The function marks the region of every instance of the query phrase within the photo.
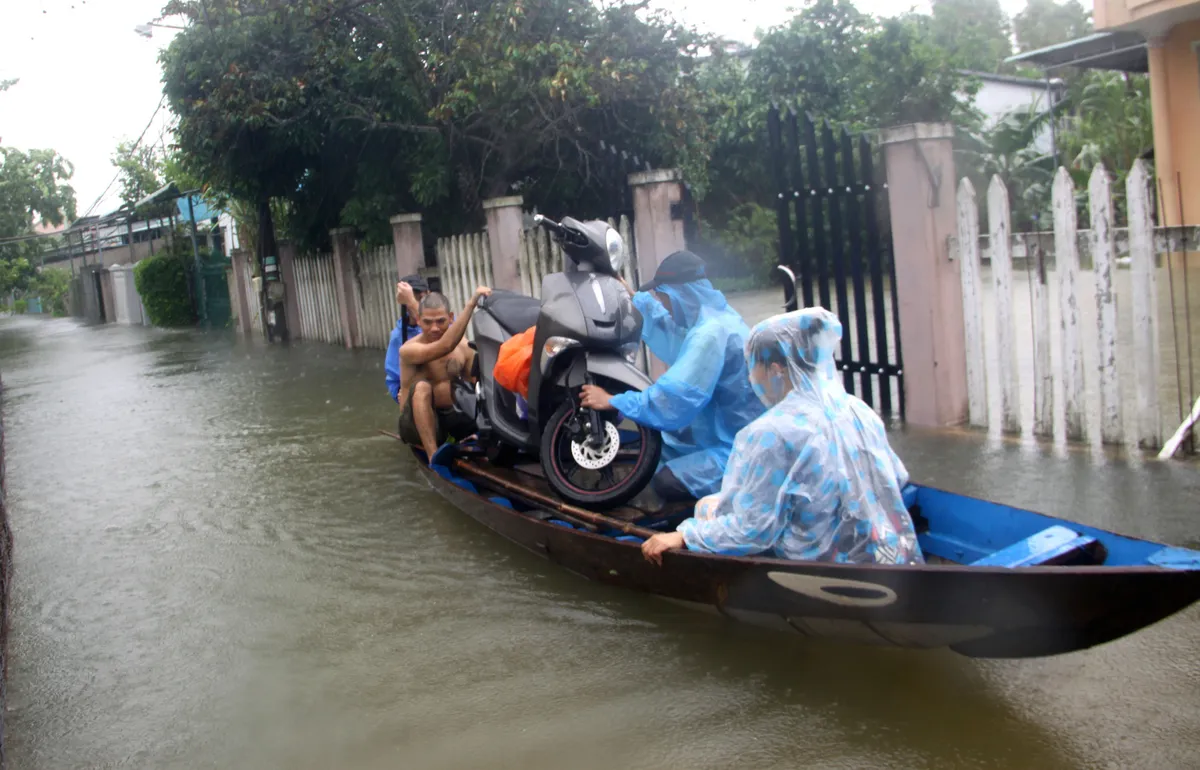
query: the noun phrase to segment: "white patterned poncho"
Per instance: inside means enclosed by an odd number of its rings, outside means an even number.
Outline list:
[[[824,308],[811,308],[774,317],[754,326],[746,346],[747,367],[754,373],[753,387],[769,410],[738,433],[719,492],[698,504],[696,515],[679,526],[688,549],[731,555],[761,554],[780,558],[850,563],[923,564],[914,528],[900,491],[908,481],[907,471],[889,445],[882,421],[863,401],[847,393],[835,366],[834,353],[843,332],[837,317]]]

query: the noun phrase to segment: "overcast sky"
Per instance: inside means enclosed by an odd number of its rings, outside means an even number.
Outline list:
[[[157,54],[174,32],[155,28],[152,40],[135,34],[133,28],[158,16],[164,0],[3,0],[0,12],[0,80],[20,78],[18,85],[0,95],[0,144],[24,149],[50,147],[60,152],[75,165],[74,184],[82,216],[100,199],[93,213],[102,213],[119,205],[115,184],[105,193],[116,172],[109,160],[118,141],[137,138],[148,125],[145,142],[158,143],[169,118],[165,107],[150,121],[162,97]],[[658,0],[683,21],[748,43],[757,27],[769,27],[790,17],[789,9],[802,3],[794,0]],[[928,2],[921,0],[855,0],[862,11],[891,16],[914,8],[928,12]],[[1024,0],[1000,0],[1010,16],[1024,7]]]

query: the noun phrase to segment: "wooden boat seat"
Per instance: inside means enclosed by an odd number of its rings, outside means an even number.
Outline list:
[[[970,566],[981,567],[1003,567],[1014,568],[1036,566],[1051,566],[1080,563],[1101,563],[1106,555],[1106,549],[1099,541],[1063,526],[1054,525],[974,562]]]

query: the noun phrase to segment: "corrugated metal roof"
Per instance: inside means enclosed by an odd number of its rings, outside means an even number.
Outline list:
[[[1094,34],[1068,42],[1016,55],[1005,60],[1009,63],[1020,63],[1036,65],[1048,70],[1070,67],[1111,70],[1138,73],[1148,73],[1148,58],[1146,42],[1142,36],[1133,32],[1105,32]]]

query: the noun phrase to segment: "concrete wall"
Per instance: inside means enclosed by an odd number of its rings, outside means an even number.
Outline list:
[[[1200,61],[1195,44],[1200,40],[1200,21],[1191,21],[1174,27],[1163,37],[1151,41],[1150,70],[1154,127],[1156,171],[1162,183],[1163,190],[1162,211],[1164,225],[1200,224],[1200,148],[1195,139],[1200,120]],[[1176,195],[1177,179],[1182,190],[1183,218],[1179,212],[1180,199]]]
[[[1118,29],[1137,32],[1147,39],[1154,131],[1155,170],[1162,188],[1159,225],[1200,224],[1200,149],[1194,139],[1196,128],[1200,123],[1200,60],[1197,55],[1197,47],[1200,42],[1200,0],[1094,0],[1094,27],[1099,31]]]
[[[1165,24],[1172,24],[1200,14],[1200,0],[1094,0],[1094,26],[1097,32],[1117,28],[1144,28],[1144,25]],[[1164,29],[1145,29],[1150,34],[1161,34]]]

